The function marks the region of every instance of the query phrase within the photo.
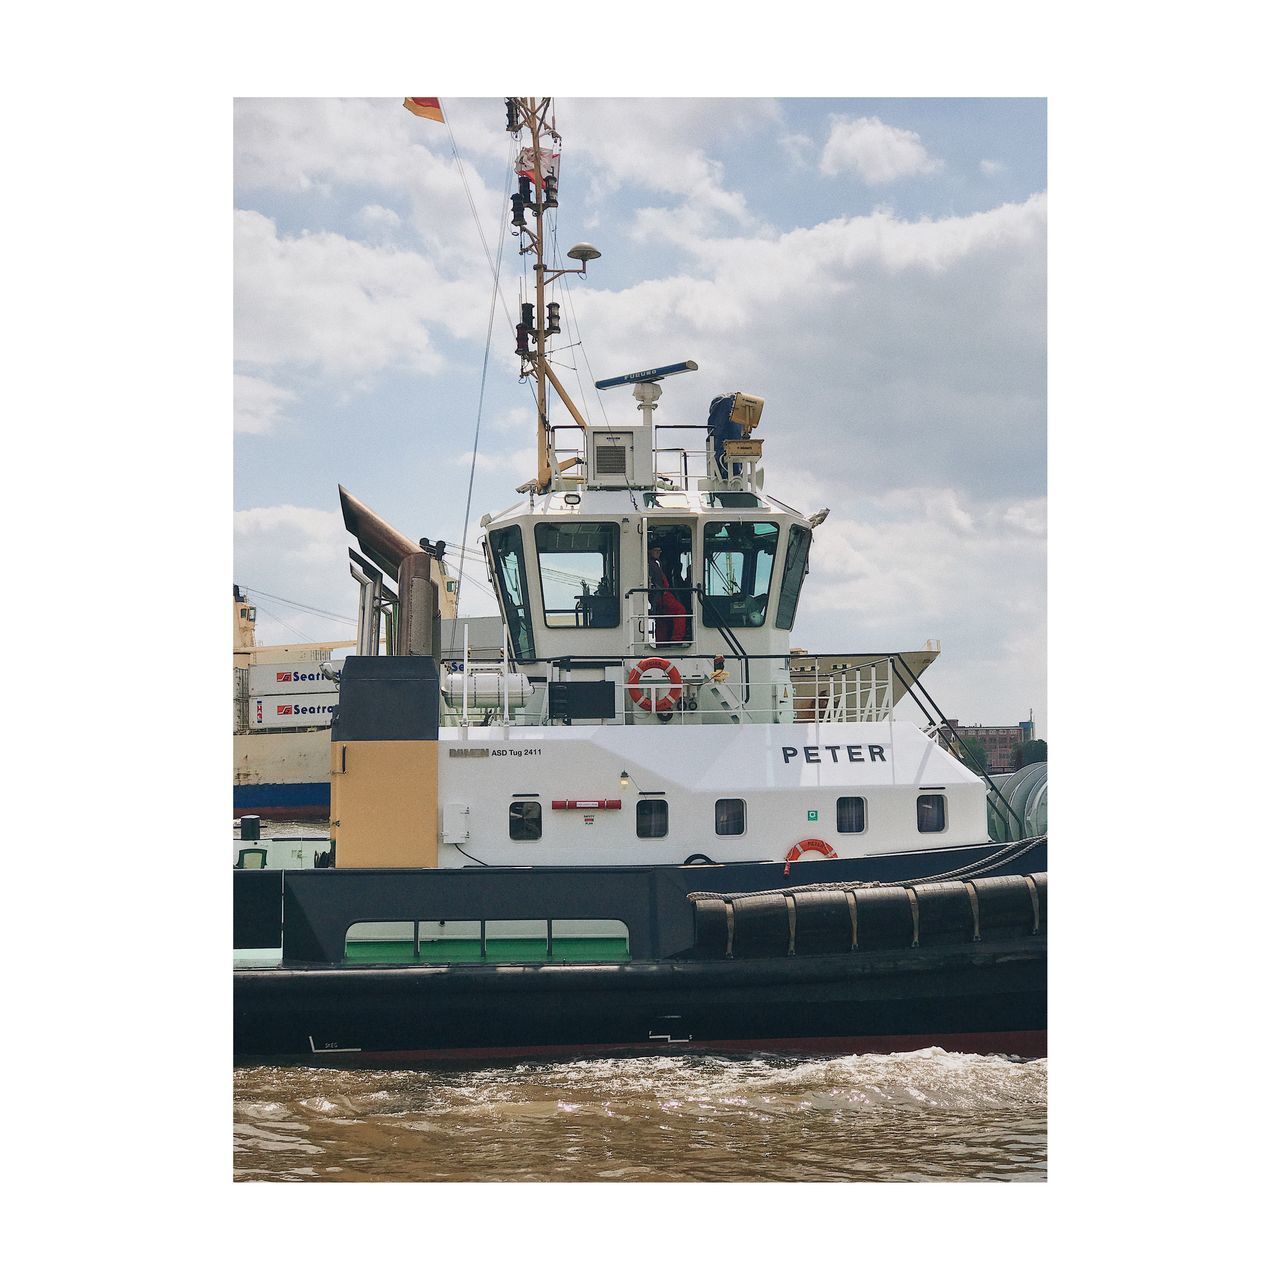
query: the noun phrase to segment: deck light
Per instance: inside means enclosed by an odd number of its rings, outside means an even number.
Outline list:
[[[569,258],[580,261],[584,264],[601,257],[600,251],[590,244],[584,242],[573,245],[566,253]]]
[[[630,785],[631,779],[629,773],[625,770],[623,770],[620,775],[620,785],[625,788]]]

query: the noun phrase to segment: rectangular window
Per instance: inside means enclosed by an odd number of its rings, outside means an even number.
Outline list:
[[[716,834],[722,836],[737,836],[745,833],[745,802],[740,799],[721,799],[716,801],[715,812],[715,826]]]
[[[771,522],[709,522],[704,525],[704,590],[703,619],[705,623],[736,628],[764,626],[767,611],[772,571],[778,545],[779,525]]]
[[[860,833],[866,829],[866,810],[864,797],[838,797],[837,802],[837,831],[843,833]]]
[[[513,657],[518,661],[531,661],[534,657],[533,635],[528,600],[528,586],[522,547],[521,531],[517,526],[489,531],[488,542],[493,560],[493,566],[511,639]]]
[[[917,820],[918,830],[923,833],[937,833],[945,830],[946,818],[945,797],[941,795],[922,795],[917,797]]]
[[[537,552],[545,621],[550,628],[605,628],[618,626],[620,622],[618,561],[620,537],[619,525],[614,523],[574,522],[540,523],[535,526],[535,544]]]
[[[628,926],[622,921],[607,919],[534,919],[526,920],[432,920],[389,922],[363,922],[348,927],[344,960],[354,964],[404,964],[416,961],[429,964],[576,963],[622,962],[630,959]]]
[[[776,624],[781,629],[790,630],[794,622],[803,581],[808,569],[808,556],[812,535],[811,528],[794,524],[789,532],[783,572],[780,588]]]
[[[509,809],[509,832],[511,840],[526,841],[534,841],[542,838],[542,813],[540,801],[513,801]]]
[[[637,802],[636,811],[636,831],[639,838],[656,838],[665,837],[668,833],[668,808],[667,801],[663,799],[644,799]]]

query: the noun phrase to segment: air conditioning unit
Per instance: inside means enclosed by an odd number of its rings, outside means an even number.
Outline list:
[[[652,447],[637,449],[637,435],[644,434],[631,430],[591,429],[587,462],[587,483],[592,488],[626,488],[631,487],[652,488],[654,481]]]

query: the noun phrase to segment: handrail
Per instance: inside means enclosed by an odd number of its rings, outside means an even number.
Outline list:
[[[999,790],[985,768],[978,764],[977,758],[951,726],[940,708],[922,684],[919,675],[911,670],[903,658],[903,665],[912,678],[912,684],[902,681],[919,709],[929,718],[937,717],[938,731],[949,733],[948,746],[958,746],[963,754],[962,760],[983,777],[987,784],[987,804],[994,808],[993,796],[997,796],[1007,811],[1012,822],[1011,831],[1016,826],[1020,839],[1026,836],[1024,825],[1012,806]],[[933,714],[923,706],[915,693],[916,688],[928,701]],[[897,665],[900,655],[889,655],[895,674],[899,674]]]
[[[744,683],[747,689],[747,694],[743,701],[745,705],[749,703],[750,691],[750,659],[730,627],[715,620],[713,624],[724,638],[739,661],[743,671]],[[702,584],[695,584],[694,589],[703,608],[703,623],[707,617],[706,594]]]

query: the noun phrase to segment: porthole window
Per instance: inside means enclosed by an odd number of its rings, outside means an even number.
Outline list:
[[[946,806],[945,797],[941,795],[922,795],[917,797],[917,819],[918,831],[922,833],[937,833],[945,830],[946,822]]]
[[[718,836],[737,836],[745,833],[745,801],[738,799],[721,799],[716,801],[715,812],[715,831]]]
[[[642,799],[637,802],[636,811],[636,831],[639,838],[656,838],[665,837],[668,833],[668,807],[666,799]]]
[[[866,829],[866,813],[865,798],[857,796],[839,797],[837,801],[837,831],[843,833],[860,833]]]
[[[511,840],[526,841],[534,841],[542,838],[542,811],[540,801],[516,801],[511,803],[509,810],[509,832]]]

